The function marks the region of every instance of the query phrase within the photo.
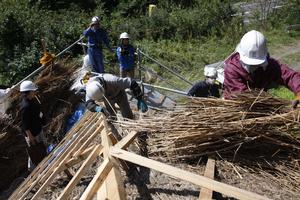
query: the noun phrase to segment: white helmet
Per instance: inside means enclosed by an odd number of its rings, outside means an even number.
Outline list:
[[[251,65],[259,65],[264,63],[267,59],[268,49],[267,50],[266,40],[263,34],[255,30],[254,30],[247,32],[242,38],[236,49],[236,50],[240,55],[240,59],[244,64]]]
[[[92,81],[88,83],[86,87],[86,92],[87,98],[91,99],[92,100],[102,100],[104,95],[104,89],[102,85],[97,81]]]
[[[205,66],[204,69],[204,75],[208,77],[211,77],[216,78],[217,76],[217,71],[215,67],[209,67]]]
[[[36,91],[38,88],[32,81],[26,80],[27,81],[23,81],[20,86],[20,92],[32,91]]]
[[[120,39],[130,39],[129,34],[126,32],[122,32],[124,33],[120,34]]]
[[[98,16],[94,16],[92,19],[92,23],[99,23],[100,20]]]

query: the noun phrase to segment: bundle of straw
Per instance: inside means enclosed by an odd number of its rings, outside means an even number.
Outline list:
[[[293,149],[300,150],[300,143],[298,131],[300,130],[299,115],[299,109],[292,110],[289,102],[277,99],[264,92],[252,92],[239,95],[236,100],[227,100],[208,98],[196,98],[190,99],[190,102],[178,106],[173,110],[165,110],[159,111],[151,116],[145,116],[140,120],[116,121],[114,123],[126,129],[137,131],[145,131],[149,133],[149,137],[148,141],[149,147],[149,155],[167,158],[171,161],[195,159],[201,155],[233,148],[245,143],[259,139],[265,139],[278,145]]]

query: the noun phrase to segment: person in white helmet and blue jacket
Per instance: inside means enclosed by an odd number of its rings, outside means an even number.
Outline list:
[[[111,50],[111,48],[109,40],[106,32],[100,26],[100,22],[99,18],[96,16],[94,17],[93,17],[89,27],[85,30],[83,31],[83,35],[88,38],[88,50],[87,50],[89,57],[91,63],[95,72],[100,73],[104,73],[103,53],[102,52],[103,47],[103,43],[105,44],[107,48]]]
[[[300,99],[300,73],[290,68],[286,65],[275,59],[269,56],[266,40],[263,34],[255,30],[253,30],[246,33],[242,38],[236,49],[236,52],[231,55],[225,62],[224,73],[224,90],[223,94],[225,99],[233,99],[237,94],[250,89],[259,89],[268,90],[275,84],[284,86],[294,92],[296,98],[292,101],[292,105],[295,109],[299,103]]]
[[[134,97],[138,100],[137,106],[140,111],[145,112],[149,109],[143,99],[143,93],[139,86],[135,80],[130,78],[121,78],[111,74],[104,73],[94,77],[90,78],[86,86],[86,106],[90,111],[95,112],[101,112],[106,113],[105,111],[106,109],[111,116],[116,116],[115,110],[115,104],[117,104],[120,108],[122,116],[125,118],[133,119],[133,114],[128,101],[125,91],[125,89],[130,88]],[[105,109],[101,106],[96,103],[96,101],[100,102],[104,102],[105,106]]]
[[[121,35],[120,33],[120,45],[116,50],[116,52],[120,67],[120,77],[127,77],[134,78],[135,62],[135,48],[131,45],[129,41],[130,39],[129,34],[125,32],[124,31]]]

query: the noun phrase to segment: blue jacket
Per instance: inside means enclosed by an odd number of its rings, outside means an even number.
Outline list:
[[[95,30],[90,27],[83,31],[83,35],[86,37],[88,37],[88,46],[92,48],[97,48],[102,49],[102,41],[106,46],[106,47],[110,49],[111,48],[110,45],[108,37],[106,33],[103,29],[99,29]]]
[[[191,89],[188,91],[188,95],[190,96],[199,97],[211,97],[209,96],[218,97],[219,99],[220,95],[219,90],[219,86],[216,84],[211,85],[207,83],[204,81],[200,81],[193,85]]]
[[[116,52],[118,60],[120,64],[120,68],[126,70],[130,70],[134,68],[135,64],[135,58],[134,54],[135,52],[135,48],[131,45],[127,45],[129,46],[121,46],[117,48]]]

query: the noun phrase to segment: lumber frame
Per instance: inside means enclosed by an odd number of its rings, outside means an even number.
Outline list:
[[[239,199],[252,200],[254,199],[259,200],[267,200],[268,198],[255,193],[251,192],[222,183],[205,177],[171,166],[139,155],[123,150],[119,148],[111,147],[110,152],[111,155],[117,158],[131,162],[137,164],[141,166],[147,167],[155,170],[172,176],[192,183],[212,190],[226,195],[232,197]]]
[[[27,178],[10,197],[9,199],[11,200],[20,199],[24,199],[24,198],[38,182],[43,174],[47,174],[48,173],[50,169],[48,167],[49,163],[48,163],[51,159],[52,163],[57,157],[57,155],[55,155],[55,151],[59,148],[55,148],[34,170]],[[77,125],[72,128],[66,136],[58,145],[58,147],[61,147],[62,145],[67,143],[68,139],[72,138],[74,134],[84,128],[84,124],[93,120],[93,117],[91,112],[87,112],[81,119],[77,124]]]
[[[79,156],[70,158],[59,171],[64,171],[62,170],[67,169],[81,162],[86,159],[93,150],[95,147],[95,145],[92,146],[83,151]]]
[[[204,176],[211,179],[214,179],[215,164],[215,160],[209,157],[207,161],[207,164],[205,169]],[[208,200],[212,199],[213,191],[209,189],[202,187],[200,191],[199,198],[199,200]]]
[[[150,159],[124,150],[131,144],[138,134],[137,132],[131,132],[125,137],[121,141],[117,142],[107,125],[106,119],[103,114],[93,114],[88,112],[80,121],[66,136],[58,146],[64,150],[58,154],[52,153],[37,166],[33,175],[28,177],[25,182],[13,194],[9,199],[24,199],[34,186],[43,183],[32,199],[38,199],[57,174],[82,161],[84,162],[60,195],[59,199],[67,199],[73,187],[74,188],[85,172],[97,156],[103,155],[104,160],[98,169],[96,174],[79,200],[87,200],[91,199],[95,196],[107,199],[126,199],[126,194],[123,185],[120,170],[120,163],[128,161],[169,175],[182,180],[188,181],[201,187],[200,200],[205,193],[204,190],[209,191],[203,199],[211,199],[213,190],[231,197],[248,200],[253,199],[261,200],[269,198],[213,180],[214,170],[214,160],[209,159],[205,171],[205,177]],[[88,147],[94,138],[98,133],[101,133],[102,143]]]
[[[46,176],[46,180],[44,181],[41,180],[42,184],[42,185],[32,198],[32,200],[36,200],[43,194],[47,187],[54,179],[58,173],[60,168],[63,167],[63,166],[67,159],[69,159],[73,151],[79,147],[85,140],[88,134],[87,133],[81,137],[82,138],[77,137],[78,142],[74,143],[76,142],[71,143],[69,148],[64,152],[67,155],[65,156],[61,155],[60,160],[63,160],[57,165],[59,166],[54,165],[52,166],[54,169],[51,174],[48,178]],[[95,121],[95,124],[90,128],[89,128],[88,132],[92,132],[90,131],[96,132],[101,131],[99,130],[103,127],[99,127],[97,128],[95,127],[97,123]],[[98,121],[99,119],[99,118],[95,120]],[[96,114],[95,116],[97,116]]]
[[[81,154],[87,147],[97,135],[98,133],[96,130],[82,145],[74,155],[76,157],[80,155],[78,154]],[[104,128],[103,120],[98,127],[99,129],[99,127],[103,127]]]
[[[95,159],[99,154],[102,148],[102,146],[101,145],[97,145],[93,150],[91,154],[89,156],[84,162],[80,168],[78,170],[74,176],[63,191],[58,198],[58,200],[62,200],[67,199],[68,195],[70,194],[72,190],[80,180],[81,179],[83,174],[87,171],[89,166],[95,161]]]

